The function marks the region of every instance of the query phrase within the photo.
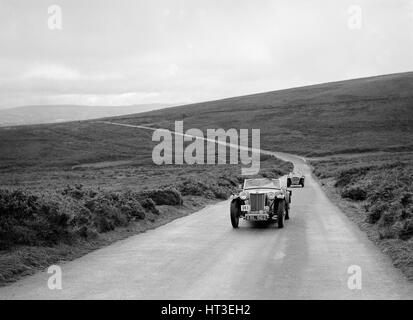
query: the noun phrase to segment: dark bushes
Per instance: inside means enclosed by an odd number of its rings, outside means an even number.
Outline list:
[[[0,248],[4,249],[13,244],[36,245],[48,245],[53,244],[62,238],[66,238],[70,235],[67,231],[71,217],[67,213],[60,211],[57,203],[39,196],[31,195],[20,190],[14,191],[0,190]]]
[[[129,222],[131,218],[127,211],[120,209],[125,206],[119,202],[113,203],[117,200],[113,200],[109,199],[104,196],[99,196],[92,199],[87,200],[84,205],[91,212],[93,217],[93,221],[94,225],[99,233],[106,232],[114,229],[118,226],[126,226]]]
[[[382,215],[382,213],[388,210],[388,205],[385,203],[377,203],[370,206],[366,206],[366,210],[368,213],[368,222],[373,224],[379,221]]]
[[[228,176],[223,176],[218,178],[218,185],[224,187],[232,188],[237,186],[239,182],[238,178],[233,176],[227,177]]]
[[[178,190],[180,191],[182,195],[189,195],[202,196],[208,198],[213,198],[214,196],[213,192],[211,190],[211,186],[206,183],[199,180],[193,179],[188,179],[183,182],[177,186]]]
[[[136,193],[129,191],[117,193],[98,190],[98,191],[84,189],[80,184],[74,187],[67,186],[61,193],[41,195],[36,195],[20,190],[11,191],[7,190],[0,190],[0,249],[6,249],[13,245],[48,246],[62,241],[69,243],[79,239],[87,239],[95,237],[100,233],[107,232],[121,226],[126,226],[133,220],[139,220],[147,218],[154,220],[154,215],[160,214],[155,205],[181,205],[183,201],[180,192],[173,188],[146,191],[141,193]]]
[[[353,182],[360,180],[361,177],[365,176],[367,172],[372,168],[368,166],[364,167],[358,167],[352,168],[339,172],[339,174],[336,180],[335,186],[338,187],[343,187],[348,185]]]
[[[89,189],[90,190],[84,190],[82,185],[77,183],[74,187],[70,186],[68,186],[62,191],[62,195],[71,197],[78,200],[82,199],[86,197],[92,198],[96,196],[97,192],[93,190]]]
[[[353,186],[351,187],[347,187],[342,190],[341,195],[343,198],[348,198],[352,200],[357,201],[365,200],[367,196],[367,191],[358,186]]]
[[[215,198],[219,199],[223,199],[224,200],[228,199],[231,194],[231,193],[228,188],[218,187],[217,188],[213,190],[213,191]]]
[[[403,240],[407,240],[413,237],[413,219],[409,219],[405,221],[401,230],[399,234],[399,237]]]
[[[411,192],[404,192],[401,196],[400,203],[401,201],[402,206],[407,207],[412,205],[413,203],[413,193]]]
[[[156,205],[154,201],[150,198],[146,198],[141,201],[141,204],[143,208],[155,214],[160,214],[159,210],[156,207]]]
[[[127,191],[123,193],[120,196],[119,200],[121,204],[120,208],[123,214],[130,217],[137,219],[145,219],[146,215],[145,212],[149,209],[145,207],[144,202],[144,201],[149,199],[141,199],[138,194],[135,193],[131,191]]]
[[[211,199],[217,198],[218,199],[227,199],[230,195],[232,190],[237,186],[238,182],[236,178],[220,177],[217,183],[210,181],[202,181],[194,178],[188,179],[176,186],[182,195],[187,195],[200,196]]]
[[[142,192],[142,194],[145,198],[149,198],[153,200],[155,204],[160,205],[182,205],[183,203],[182,195],[181,194],[177,189],[173,188],[162,188],[164,189],[159,189],[147,191]]]

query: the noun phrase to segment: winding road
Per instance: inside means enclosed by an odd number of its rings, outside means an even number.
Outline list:
[[[312,176],[304,158],[278,153],[278,157],[291,161],[306,174],[306,187],[293,189],[293,200],[290,219],[284,229],[278,229],[275,224],[265,227],[242,221],[236,230],[231,227],[229,216],[229,200],[209,206],[198,212],[179,219],[153,230],[131,237],[95,251],[73,261],[62,264],[62,290],[50,290],[47,285],[50,274],[44,271],[25,278],[9,286],[0,288],[0,299],[413,299],[413,288],[383,253],[328,199]],[[361,289],[350,289],[348,285],[349,277],[348,268],[355,265],[361,268]]]

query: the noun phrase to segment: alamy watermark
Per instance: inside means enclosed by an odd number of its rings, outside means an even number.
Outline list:
[[[358,30],[362,29],[363,23],[363,17],[362,10],[361,6],[357,5],[352,5],[348,7],[348,12],[349,16],[347,24],[349,29],[352,30]]]
[[[48,18],[47,23],[49,29],[52,30],[61,30],[63,22],[62,21],[62,10],[60,6],[58,5],[50,5],[47,10],[48,14]]]
[[[48,274],[52,274],[48,279],[47,285],[50,290],[61,290],[62,288],[62,271],[60,266],[56,265],[52,265],[48,268],[47,272]]]
[[[260,167],[260,129],[251,129],[251,135],[249,135],[249,129],[240,129],[239,132],[235,129],[206,129],[206,138],[203,132],[199,129],[192,128],[184,132],[183,121],[175,121],[175,130],[159,129],[155,130],[152,136],[152,141],[159,142],[154,148],[152,154],[153,162],[158,165],[169,164],[228,164],[242,164],[242,175],[255,175],[259,173]],[[229,162],[227,155],[227,149],[229,149]],[[248,145],[250,140],[251,146]]]
[[[352,265],[348,267],[347,272],[350,275],[347,282],[348,289],[353,290],[361,290],[362,288],[362,270],[360,266],[356,265]]]

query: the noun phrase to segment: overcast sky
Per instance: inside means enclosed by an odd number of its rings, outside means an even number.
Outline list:
[[[413,0],[325,0],[321,1],[267,0],[72,0],[63,1],[0,0],[0,108],[34,104],[63,104],[122,105],[157,102],[166,103],[189,103],[330,81],[413,70]],[[48,26],[48,6],[58,4],[62,11],[62,30],[50,30]],[[351,5],[358,5],[362,10],[362,24],[360,29],[354,27],[355,12]]]

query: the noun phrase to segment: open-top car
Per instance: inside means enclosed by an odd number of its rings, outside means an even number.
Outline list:
[[[230,214],[232,226],[238,228],[240,218],[250,221],[277,221],[278,227],[283,229],[285,219],[289,219],[289,213],[292,194],[291,190],[287,190],[286,186],[282,186],[280,179],[274,179],[260,178],[258,179],[245,179],[243,186],[242,191],[232,196]]]
[[[291,171],[287,177],[287,187],[294,186],[299,186],[304,187],[305,177],[300,171],[293,171],[292,173]]]

